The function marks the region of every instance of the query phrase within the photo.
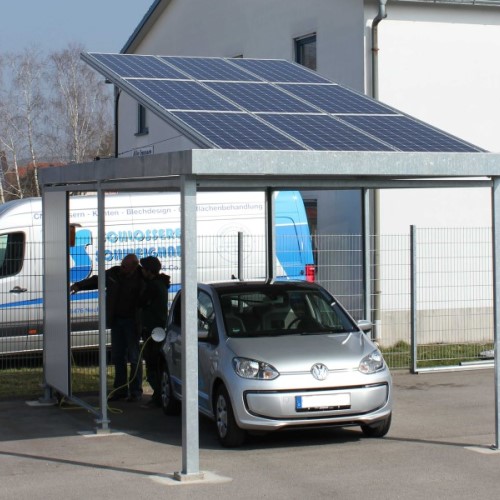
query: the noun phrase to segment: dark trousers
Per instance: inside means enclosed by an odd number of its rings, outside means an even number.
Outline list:
[[[142,395],[142,365],[139,361],[140,347],[136,323],[133,318],[115,318],[111,330],[111,360],[115,368],[114,389],[120,388],[117,394],[127,394],[127,391],[132,396],[138,396]],[[130,362],[130,373],[127,379],[127,363]]]

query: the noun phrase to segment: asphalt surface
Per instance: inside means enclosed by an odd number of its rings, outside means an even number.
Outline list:
[[[495,442],[494,372],[490,369],[413,375],[403,372],[394,373],[394,406],[393,423],[389,434],[383,439],[365,439],[358,428],[298,431],[251,437],[243,448],[228,450],[220,447],[211,421],[200,416],[200,469],[205,472],[205,479],[198,482],[180,482],[172,479],[172,474],[182,469],[181,417],[166,417],[160,409],[146,409],[139,403],[115,402],[109,415],[111,434],[96,434],[94,416],[85,410],[68,406],[30,406],[24,401],[0,402],[0,499],[137,499],[141,498],[206,499],[300,499],[304,498],[327,499],[490,499],[500,497],[500,453],[490,448]]]

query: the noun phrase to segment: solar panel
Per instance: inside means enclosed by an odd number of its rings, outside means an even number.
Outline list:
[[[161,59],[190,75],[192,78],[203,81],[259,81],[259,78],[235,66],[225,59],[217,58],[180,57],[179,57],[161,57]]]
[[[129,84],[157,103],[158,105],[167,110],[204,110],[235,111],[239,110],[236,106],[225,100],[198,83],[194,81],[162,80],[129,80]]]
[[[330,83],[329,81],[318,74],[302,66],[288,62],[284,60],[246,59],[242,58],[230,59],[235,64],[244,69],[260,77],[266,81],[275,83],[280,82],[284,83],[289,82],[316,83]]]
[[[184,75],[175,69],[168,66],[155,56],[143,55],[113,54],[89,54],[94,58],[122,78],[157,78],[180,79],[187,79]]]
[[[221,113],[199,112],[179,112],[172,112],[172,114],[196,131],[200,133],[216,146],[225,149],[247,149],[294,150],[305,149],[297,143],[248,114],[244,113]]]
[[[314,104],[328,113],[339,114],[373,114],[375,113],[380,114],[395,113],[392,109],[378,102],[367,97],[335,84],[316,85],[306,84],[290,84],[286,85],[279,85],[279,87]]]
[[[402,151],[439,152],[478,152],[483,150],[450,135],[440,131],[428,125],[406,116],[396,115],[392,116],[362,115],[344,116],[341,119],[372,135],[385,141]]]
[[[359,132],[331,117],[327,115],[289,114],[260,114],[259,116],[301,142],[312,149],[317,150],[358,151],[390,151],[391,148],[372,138],[363,133]]]
[[[309,112],[313,112],[316,110],[311,106],[282,91],[278,88],[272,85],[264,83],[223,83],[207,83],[208,86],[236,103],[245,109],[252,112],[290,112],[294,113]]]
[[[154,110],[161,118],[178,128],[180,133],[192,138],[202,147],[210,148],[287,150],[294,149],[349,151],[415,151],[438,152],[477,152],[481,149],[393,109],[375,100],[341,86],[300,65],[281,60],[134,55],[126,54],[83,54],[83,59],[140,102]]]

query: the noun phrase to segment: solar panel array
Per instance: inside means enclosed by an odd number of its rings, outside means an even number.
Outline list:
[[[400,112],[375,100],[341,86],[300,65],[281,60],[210,58],[90,53],[83,58],[93,67],[140,102],[154,110],[163,118],[202,147],[229,149],[362,151],[474,152],[483,150]]]

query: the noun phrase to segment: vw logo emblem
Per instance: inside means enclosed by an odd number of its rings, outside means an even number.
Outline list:
[[[325,380],[327,377],[329,372],[328,367],[321,363],[317,363],[312,366],[311,371],[312,374],[315,379],[320,380]]]

